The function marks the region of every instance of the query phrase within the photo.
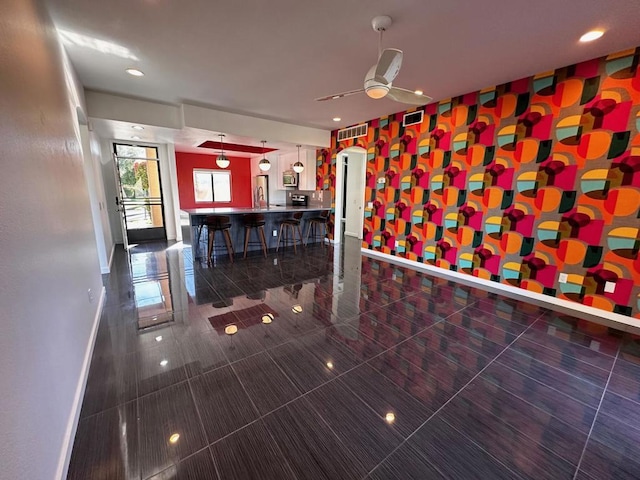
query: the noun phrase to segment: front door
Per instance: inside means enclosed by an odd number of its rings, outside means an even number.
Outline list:
[[[114,144],[115,164],[119,187],[119,196],[118,201],[122,219],[123,229],[124,245],[157,240],[166,240],[166,235],[158,153],[158,148],[120,144]]]

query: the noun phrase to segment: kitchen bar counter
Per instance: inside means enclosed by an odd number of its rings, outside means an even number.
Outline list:
[[[280,223],[283,219],[288,218],[295,212],[304,212],[300,228],[305,236],[307,227],[306,218],[317,216],[322,210],[328,210],[327,207],[270,206],[265,208],[237,207],[227,207],[207,208],[185,209],[181,210],[181,225],[184,244],[191,243],[194,259],[206,258],[206,232],[203,228],[199,246],[197,242],[197,234],[198,226],[207,216],[216,215],[225,215],[231,218],[231,236],[234,250],[236,254],[242,254],[244,246],[244,231],[242,215],[254,213],[265,214],[265,233],[268,249],[275,249],[277,242],[277,237],[272,235],[274,231],[279,232]],[[248,246],[248,251],[262,250],[255,230],[251,235],[250,242],[257,242]],[[221,255],[226,256],[222,235],[218,235],[216,239],[216,247]]]
[[[290,213],[300,211],[306,212],[311,211],[320,211],[328,209],[324,207],[316,207],[280,206],[272,206],[263,208],[241,207],[227,207],[207,208],[183,209],[182,212],[185,212],[190,215],[207,215],[234,215],[254,213],[263,213],[266,215],[272,213]]]

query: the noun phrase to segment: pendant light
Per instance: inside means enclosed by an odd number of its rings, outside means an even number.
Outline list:
[[[298,160],[293,166],[293,170],[297,173],[299,173],[303,172],[304,168],[304,166],[300,161],[300,149],[301,145],[297,145],[298,153]]]
[[[225,156],[224,151],[223,138],[226,136],[223,134],[219,134],[220,138],[221,138],[220,142],[221,146],[221,152],[218,156],[216,160],[216,163],[219,168],[224,169],[228,167],[230,163],[230,160]]]
[[[265,152],[265,145],[266,141],[262,139],[261,143],[263,144],[262,150],[263,148],[263,159],[261,159],[259,163],[259,167],[261,171],[267,171],[270,169],[271,165],[268,159],[266,159]]]

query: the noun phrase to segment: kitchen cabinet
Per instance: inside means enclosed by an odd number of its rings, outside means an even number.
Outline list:
[[[294,189],[303,190],[316,190],[316,154],[315,149],[304,149],[300,148],[300,160],[304,166],[304,170],[299,174],[298,181],[298,186]],[[279,155],[277,162],[277,172],[273,171],[277,179],[277,188],[282,190],[287,189],[283,182],[283,176],[284,172],[292,168],[293,164],[298,161],[298,153],[297,151]]]

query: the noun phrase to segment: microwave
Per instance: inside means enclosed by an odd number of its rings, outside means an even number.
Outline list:
[[[298,183],[298,175],[292,170],[288,170],[284,172],[283,173],[283,186],[288,187],[296,187]]]

